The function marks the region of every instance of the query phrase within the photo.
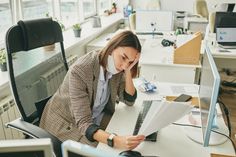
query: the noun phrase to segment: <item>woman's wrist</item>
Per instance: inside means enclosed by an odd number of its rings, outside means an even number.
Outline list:
[[[130,95],[134,95],[135,93],[135,88],[133,83],[131,71],[129,70],[128,69],[125,73],[125,83],[126,81],[125,89],[126,93],[128,93]]]
[[[119,142],[120,144],[120,136],[116,135],[118,136],[116,136],[112,139],[114,139],[114,146],[115,148],[119,148],[120,146]]]
[[[130,76],[132,78],[131,70],[127,70],[129,69],[125,70],[125,76],[128,77]]]

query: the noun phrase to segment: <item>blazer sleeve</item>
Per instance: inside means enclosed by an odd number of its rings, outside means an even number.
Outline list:
[[[80,75],[78,75],[78,69],[73,69],[70,74],[69,77],[69,92],[71,103],[71,111],[74,117],[80,133],[83,135],[85,135],[88,127],[93,124],[92,121],[92,115],[90,105],[89,97],[86,84]]]
[[[135,94],[133,95],[129,95],[131,94],[126,93],[125,88],[125,78],[123,74],[122,77],[121,77],[118,91],[119,97],[119,101],[123,102],[124,103],[129,106],[135,105],[134,104],[137,97],[137,92],[135,88]]]

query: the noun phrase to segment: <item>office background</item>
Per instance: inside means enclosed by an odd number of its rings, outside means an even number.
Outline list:
[[[123,12],[127,7],[128,5],[132,6],[133,10],[151,10],[155,9],[176,11],[185,11],[190,14],[195,14],[194,8],[195,0],[184,0],[180,2],[186,5],[178,5],[179,0],[151,0],[145,1],[145,5],[141,0],[118,0],[116,1],[106,0],[41,0],[37,1],[33,0],[4,0],[0,2],[0,46],[2,49],[5,45],[4,40],[6,31],[11,25],[16,24],[17,21],[22,19],[27,20],[37,18],[42,18],[47,16],[52,17],[64,25],[64,36],[66,52],[67,57],[72,61],[86,53],[87,46],[95,39],[106,33],[114,33],[117,29],[129,26],[129,22],[128,17],[123,18]],[[2,139],[22,138],[16,131],[12,131],[3,127],[5,122],[10,121],[19,116],[16,109],[10,107],[14,103],[13,101],[8,83],[7,72],[0,72],[0,101],[2,105],[2,111],[7,110],[3,107],[5,103],[10,109],[6,112],[1,114],[0,132],[4,133],[0,137]],[[33,58],[28,64],[35,69],[41,69],[41,72],[36,75],[44,75],[51,64],[40,64],[40,62],[51,57],[53,57],[55,52],[40,52],[47,57],[41,59]],[[233,135],[235,134],[236,126],[236,117],[235,98],[231,98],[236,94],[231,95],[224,93],[223,96],[225,103],[229,105],[231,114]],[[215,5],[213,1],[209,0],[208,2],[208,11],[213,12],[216,10],[225,10],[228,5]],[[74,37],[72,30],[72,24],[81,23],[82,27],[82,33],[80,38]],[[92,27],[93,16],[97,15],[104,15],[101,17],[102,23],[102,27],[97,29]],[[234,78],[233,74],[236,67],[231,68],[227,66],[228,71],[222,72],[222,78],[228,80]],[[117,3],[117,13],[106,16],[104,14],[104,10],[111,10],[113,2]],[[221,60],[217,62],[219,67],[224,64]],[[30,69],[21,69],[19,73],[23,73]],[[231,73],[233,75],[227,76],[227,72]],[[32,85],[36,80],[30,80]],[[51,91],[55,89],[47,89]]]

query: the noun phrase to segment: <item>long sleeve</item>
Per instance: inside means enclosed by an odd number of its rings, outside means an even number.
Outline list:
[[[124,102],[126,105],[131,106],[134,104],[137,97],[137,93],[136,90],[134,95],[131,95],[125,92],[125,81],[124,74],[121,79],[118,91],[119,97],[119,101]]]
[[[92,124],[92,115],[91,111],[88,91],[86,85],[86,84],[83,80],[80,75],[84,75],[81,72],[79,76],[78,74],[78,70],[77,72],[76,69],[73,69],[69,77],[69,91],[71,103],[71,111],[74,117],[79,130],[84,136],[87,129]]]

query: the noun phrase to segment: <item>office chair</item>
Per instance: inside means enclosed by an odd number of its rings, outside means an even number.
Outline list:
[[[200,15],[198,16],[203,17],[208,19],[208,15],[209,15],[206,1],[204,0],[196,0],[194,6],[195,11],[196,15]]]
[[[209,27],[210,33],[214,33],[215,20],[216,12],[213,12],[209,14]]]
[[[38,127],[42,112],[47,102],[51,97],[42,93],[41,94],[39,85],[34,88],[27,94],[27,90],[31,90],[31,88],[26,88],[34,85],[30,85],[26,83],[30,81],[30,77],[36,79],[37,73],[31,67],[25,72],[20,73],[19,67],[24,65],[26,63],[31,63],[32,57],[27,57],[31,55],[35,55],[38,53],[42,53],[39,48],[41,47],[57,43],[61,44],[60,45],[60,53],[55,56],[60,58],[59,62],[55,63],[51,63],[51,65],[61,63],[67,72],[68,69],[63,42],[63,37],[61,28],[59,24],[50,18],[43,18],[45,19],[40,19],[25,21],[19,21],[17,25],[13,26],[7,31],[6,38],[7,60],[10,82],[12,92],[17,106],[22,117],[11,122],[5,125],[8,127],[15,129],[22,132],[30,137],[35,138],[51,138],[54,148],[54,152],[57,157],[61,157],[61,141],[51,134],[41,128]],[[36,69],[39,73],[43,70]],[[30,74],[31,70],[35,74]],[[49,67],[43,71],[47,71]],[[29,77],[24,78],[25,75]],[[12,59],[16,57],[16,59]],[[38,59],[36,56],[36,60]]]
[[[130,30],[134,31],[136,28],[136,13],[131,13],[133,14],[130,14],[128,18],[129,20],[129,24]]]

